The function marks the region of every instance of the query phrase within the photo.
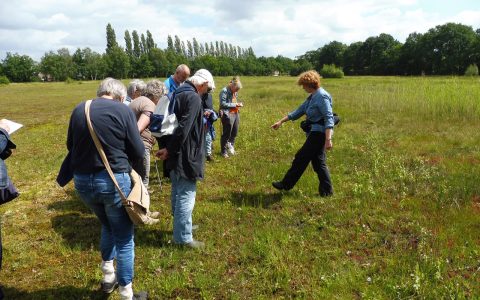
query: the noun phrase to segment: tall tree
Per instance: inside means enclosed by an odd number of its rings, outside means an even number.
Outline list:
[[[141,37],[141,45],[140,43],[141,52],[142,54],[147,53],[147,44],[146,39],[144,34],[142,32]]]
[[[126,52],[129,57],[133,57],[133,51],[132,40],[130,34],[128,30],[125,30],[125,32],[124,36],[126,48],[125,49]]]
[[[336,41],[332,41],[319,49],[318,60],[318,65],[315,65],[315,70],[320,71],[323,67],[323,65],[327,64],[329,65],[333,64],[337,66],[343,66],[343,55],[347,47],[346,45],[340,42]]]
[[[356,42],[349,45],[346,49],[344,53],[343,60],[344,61],[343,70],[347,75],[365,75],[365,71],[363,67],[362,59],[361,57],[360,50],[363,46],[363,42],[359,41],[361,42]],[[315,65],[311,60],[307,59],[310,62]]]
[[[52,77],[53,80],[59,81],[63,81],[70,77],[74,77],[75,70],[75,66],[73,62],[72,58],[67,48],[61,48],[55,53],[51,51],[45,54],[42,58],[40,64],[40,68],[41,72]]]
[[[222,41],[220,41],[220,55],[222,56],[226,55],[225,47],[224,46],[224,42]]]
[[[399,74],[404,75],[421,75],[425,70],[426,65],[423,56],[423,52],[421,49],[421,44],[422,34],[414,32],[409,35],[406,40],[400,51],[399,59],[397,64],[398,68]]]
[[[12,54],[8,51],[6,57],[2,63],[3,67],[3,71],[10,81],[15,82],[27,82],[31,81],[36,69],[35,63],[32,58],[26,55]]]
[[[187,53],[185,43],[183,40],[181,43],[181,54],[185,57],[187,57]]]
[[[170,36],[172,35],[168,35],[167,42],[167,50],[170,51],[174,52],[175,50],[172,37]]]
[[[85,58],[85,54],[83,50],[79,48],[77,48],[77,49],[72,56],[72,61],[75,67],[75,71],[74,73],[76,78],[79,79],[85,79],[86,77],[86,70],[85,65],[86,63]]]
[[[198,42],[194,36],[192,43],[193,43],[193,56],[196,57],[201,55],[200,46]]]
[[[151,50],[152,49],[157,47],[157,46],[154,41],[153,37],[150,31],[148,30],[147,29],[146,46],[147,52],[148,54]]]
[[[212,41],[211,43],[210,41],[210,49],[209,54],[213,56],[214,56],[216,55],[215,48]]]
[[[106,52],[109,52],[113,47],[118,46],[118,44],[116,40],[116,37],[115,32],[110,23],[108,23],[106,29],[107,41],[107,45]]]
[[[115,45],[106,55],[106,60],[108,67],[108,76],[120,79],[127,78],[130,70],[130,64],[128,56],[121,47]]]
[[[194,57],[194,53],[192,44],[188,39],[187,41],[187,56],[190,60],[191,59]]]
[[[205,54],[208,54],[206,55],[210,54],[210,50],[208,42],[205,42]]]
[[[95,80],[106,77],[107,65],[105,60],[102,55],[98,53],[93,51],[88,47],[83,50],[85,65],[85,76],[91,80]]]
[[[141,50],[140,39],[138,34],[136,30],[135,29],[132,33],[133,45],[133,51],[134,57],[139,58],[141,54]]]
[[[182,54],[182,51],[180,38],[176,35],[175,35],[174,39],[174,43],[175,53],[178,54]]]
[[[474,62],[473,55],[471,51],[476,39],[476,33],[471,26],[453,23],[445,23],[447,24],[437,26],[429,30],[422,38],[422,46],[426,61],[431,63],[429,67],[431,74],[440,74],[444,75],[457,74],[463,74],[467,66]]]

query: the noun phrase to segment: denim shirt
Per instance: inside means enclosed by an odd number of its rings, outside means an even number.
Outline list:
[[[224,111],[223,112],[228,114],[230,110],[230,108],[234,108],[237,107],[237,103],[232,102],[234,96],[235,94],[236,97],[237,93],[232,93],[232,92],[229,87],[224,87],[221,91],[219,95],[220,103],[220,111]],[[237,96],[237,100],[238,102],[238,98]]]
[[[173,75],[172,75],[164,81],[164,86],[167,91],[167,94],[170,95],[179,87],[177,85],[173,79]]]
[[[302,115],[306,115],[306,119],[313,123],[319,122],[322,119],[324,119],[324,124],[312,124],[311,132],[325,132],[326,129],[333,129],[334,125],[334,121],[332,107],[332,99],[329,93],[320,87],[313,93],[294,111],[288,114],[288,119],[293,121],[299,119]]]

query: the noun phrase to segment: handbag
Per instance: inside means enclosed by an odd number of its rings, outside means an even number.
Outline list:
[[[316,122],[312,122],[309,120],[308,119],[301,121],[300,126],[303,131],[307,133],[310,132],[312,124],[324,124],[324,120],[323,118]],[[334,126],[337,126],[340,121],[340,118],[337,113],[333,113],[334,122]]]
[[[150,199],[148,191],[144,185],[141,176],[132,168],[130,174],[132,186],[131,190],[128,196],[125,196],[118,183],[112,171],[100,141],[94,130],[90,117],[90,107],[92,100],[88,100],[85,105],[85,113],[89,130],[96,147],[101,157],[103,163],[121,197],[123,205],[133,224],[138,225],[144,225],[142,224],[151,225],[156,223],[160,220],[151,217],[151,213],[149,209],[150,203]]]
[[[3,204],[4,204],[14,199],[19,196],[19,192],[10,180],[9,178],[8,180],[8,184],[6,188],[2,189],[0,189],[0,205]]]

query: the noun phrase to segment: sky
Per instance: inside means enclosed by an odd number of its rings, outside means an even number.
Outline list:
[[[149,30],[159,48],[167,48],[167,35],[177,35],[185,42],[194,38],[201,43],[221,41],[243,48],[252,47],[257,56],[275,56],[280,55],[294,59],[308,51],[317,49],[334,40],[348,44],[387,32],[403,44],[410,33],[424,33],[438,25],[453,22],[471,26],[475,30],[480,28],[480,0],[433,1],[399,0],[394,1],[386,0],[254,0],[232,1],[222,0],[204,1],[184,0],[166,1],[144,0],[98,0],[94,1],[72,0],[0,0],[0,59],[4,59],[7,52],[30,56],[38,62],[46,52],[66,47],[72,53],[78,48],[88,47],[99,53],[104,53],[106,45],[106,27],[109,22],[115,31],[118,43],[123,46],[125,29],[131,33],[134,29],[140,34]]]

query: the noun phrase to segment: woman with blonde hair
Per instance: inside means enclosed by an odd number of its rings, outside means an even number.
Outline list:
[[[314,69],[301,74],[298,79],[297,84],[301,86],[309,95],[305,101],[294,111],[288,114],[271,126],[275,130],[279,128],[283,123],[289,120],[296,120],[306,114],[306,120],[311,126],[305,129],[307,137],[305,143],[297,152],[290,168],[281,181],[272,182],[273,187],[279,190],[289,190],[293,188],[302,175],[309,163],[311,162],[314,170],[317,173],[319,181],[319,192],[321,197],[331,196],[333,192],[329,171],[326,162],[326,150],[330,150],[333,146],[332,141],[332,137],[334,122],[334,118],[332,108],[332,99],[329,93],[320,87],[320,76]]]
[[[238,92],[242,87],[239,76],[234,76],[227,86],[222,89],[220,93],[220,113],[223,129],[221,139],[221,155],[225,158],[235,154],[234,144],[238,131],[240,119],[239,114],[239,108],[243,107],[243,103],[238,101]]]

